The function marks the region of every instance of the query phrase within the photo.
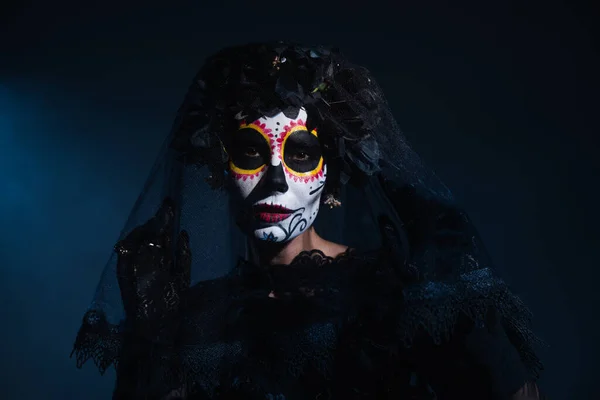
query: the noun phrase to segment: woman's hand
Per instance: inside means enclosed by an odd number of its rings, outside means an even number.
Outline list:
[[[191,256],[189,248],[189,238],[185,230],[179,233],[175,250],[172,245],[175,214],[175,208],[172,201],[167,197],[153,218],[136,228],[114,247],[118,255],[117,268],[118,281],[128,322],[133,324],[134,330],[153,340],[162,336],[167,331],[173,328],[173,319],[178,317],[183,295],[190,285],[190,276]]]

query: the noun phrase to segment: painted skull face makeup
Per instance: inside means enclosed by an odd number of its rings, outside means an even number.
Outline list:
[[[306,127],[307,113],[301,108],[293,119],[281,112],[273,117],[263,117],[251,123],[241,122],[232,142],[229,152],[230,157],[229,168],[235,188],[243,198],[245,214],[241,220],[242,229],[258,239],[277,242],[286,242],[299,235],[312,225],[318,212],[321,194],[325,183],[326,170],[316,129],[308,132]]]

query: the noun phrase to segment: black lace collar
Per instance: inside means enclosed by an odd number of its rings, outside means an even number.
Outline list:
[[[246,260],[241,260],[238,266],[238,272],[244,282],[244,286],[251,288],[267,287],[272,288],[275,286],[282,285],[288,287],[298,287],[303,281],[321,278],[325,275],[336,274],[339,272],[337,267],[345,267],[345,264],[355,258],[356,253],[355,249],[350,248],[334,257],[325,255],[323,251],[316,249],[301,252],[294,258],[290,264],[277,264],[266,266],[259,266]]]
[[[300,252],[291,262],[288,266],[323,266],[327,265],[338,264],[349,259],[353,255],[355,254],[355,250],[351,248],[347,248],[345,251],[334,257],[325,255],[324,252],[318,249],[308,250]]]

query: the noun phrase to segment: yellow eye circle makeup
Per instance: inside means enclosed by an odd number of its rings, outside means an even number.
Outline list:
[[[235,178],[244,180],[257,178],[261,172],[265,170],[267,163],[265,159],[260,156],[260,152],[257,151],[257,157],[248,157],[243,145],[236,150],[231,158],[230,156],[229,167],[231,172]],[[255,136],[250,139],[246,139],[248,148],[254,148],[265,147],[270,149],[272,140],[271,129],[266,128],[266,124],[257,121],[250,124],[241,123],[237,133],[241,135]],[[257,132],[264,141],[259,140],[256,134]]]
[[[321,155],[318,162],[314,168],[308,171],[298,171],[287,163],[285,159],[286,144],[288,139],[296,132],[304,132],[309,133],[316,138],[318,138],[318,134],[316,128],[309,132],[306,127],[305,123],[299,119],[296,124],[292,123],[286,127],[283,137],[280,139],[281,143],[280,148],[280,157],[286,173],[295,181],[303,180],[305,182],[313,181],[323,175],[323,167],[324,161]]]

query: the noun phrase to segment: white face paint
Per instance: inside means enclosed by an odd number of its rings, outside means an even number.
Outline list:
[[[325,183],[326,169],[316,131],[308,132],[306,127],[307,113],[301,108],[296,118],[291,119],[280,113],[273,117],[263,117],[251,123],[241,122],[239,130],[235,132],[229,152],[230,158],[229,168],[235,188],[244,200],[244,210],[248,213],[243,220],[241,228],[258,239],[279,242],[286,242],[296,237],[311,226],[318,213],[321,195]]]

